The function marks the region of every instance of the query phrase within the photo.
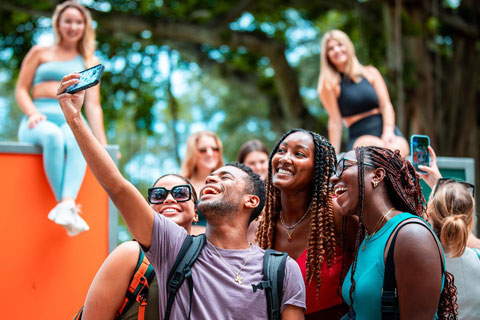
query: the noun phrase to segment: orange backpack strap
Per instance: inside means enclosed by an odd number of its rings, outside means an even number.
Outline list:
[[[84,306],[83,305],[76,315],[74,319],[75,320],[80,320],[82,319],[83,311]]]
[[[124,314],[128,310],[132,304],[136,301],[140,303],[139,316],[139,320],[144,318],[145,308],[147,304],[147,299],[149,284],[154,276],[154,272],[153,267],[145,256],[143,251],[140,247],[139,259],[134,273],[132,277],[125,297],[121,307],[117,310],[116,317],[117,318]],[[140,314],[143,314],[141,318],[140,319]]]

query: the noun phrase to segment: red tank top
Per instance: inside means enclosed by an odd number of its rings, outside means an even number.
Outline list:
[[[328,268],[326,259],[323,261],[321,269],[321,277],[322,281],[317,298],[316,293],[316,288],[317,282],[315,278],[311,281],[310,285],[306,285],[306,309],[305,314],[316,312],[342,303],[342,299],[337,292],[341,281],[342,257],[342,249],[337,246],[336,249],[336,257],[332,262],[332,266]],[[306,279],[306,266],[307,248],[299,257],[296,261],[300,268],[304,279]]]

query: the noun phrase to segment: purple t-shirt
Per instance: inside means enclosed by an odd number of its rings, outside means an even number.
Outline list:
[[[263,264],[264,250],[252,245],[252,251],[248,261],[240,273],[243,278],[242,286],[234,281],[235,276],[232,271],[219,256],[212,245],[207,242],[192,268],[192,276],[194,284],[191,319],[268,319],[266,298],[264,290],[258,290],[254,293],[251,285],[263,281]],[[146,255],[151,262],[157,275],[159,290],[159,306],[160,316],[163,320],[167,302],[166,287],[167,278],[182,244],[187,235],[186,230],[160,215],[155,214],[151,246]],[[301,272],[296,262],[288,257],[286,264],[281,312],[288,305],[292,305],[305,308],[305,287]],[[185,281],[177,293],[171,312],[171,319],[186,319],[188,316],[190,299],[187,281]],[[236,272],[240,269],[249,253],[249,249],[236,250],[216,249]]]

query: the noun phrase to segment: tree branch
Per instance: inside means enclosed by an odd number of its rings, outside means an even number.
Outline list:
[[[216,28],[200,25],[178,22],[171,22],[158,19],[151,21],[132,15],[116,13],[112,13],[108,15],[96,16],[98,22],[102,29],[112,33],[121,32],[132,34],[139,34],[146,29],[151,30],[154,40],[167,40],[198,44],[206,44],[216,47],[226,45],[233,49],[244,47],[250,51],[269,58],[271,65],[275,72],[275,80],[280,98],[282,109],[289,127],[300,126],[308,126],[312,124],[304,122],[313,120],[303,103],[295,70],[289,65],[285,55],[285,45],[276,39],[268,37],[264,33],[254,32],[233,31],[226,28]]]
[[[256,2],[255,0],[242,0],[237,3],[230,11],[226,13],[226,15],[218,19],[215,19],[210,22],[209,22],[208,26],[212,27],[213,26],[217,26],[224,27],[241,16],[244,12],[255,6]]]

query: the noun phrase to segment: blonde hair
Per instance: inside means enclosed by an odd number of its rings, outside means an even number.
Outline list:
[[[464,253],[468,237],[473,228],[474,200],[472,195],[468,189],[462,184],[453,181],[446,184],[438,186],[435,196],[431,198],[428,206],[427,213],[431,220],[433,228],[440,238],[442,245],[447,253],[452,257],[459,257]]]
[[[219,157],[217,166],[215,170],[223,166],[223,157],[222,159],[223,151],[223,146],[221,141],[218,136],[214,133],[210,131],[201,131],[196,133],[189,136],[186,143],[186,154],[181,166],[181,174],[185,177],[189,179],[193,176],[196,170],[197,156],[197,145],[198,141],[201,137],[206,136],[212,137],[215,141],[217,145],[218,149],[218,157]]]
[[[332,30],[324,34],[321,44],[320,71],[318,89],[319,93],[323,88],[330,90],[340,83],[340,73],[328,59],[328,51],[327,46],[329,40],[335,40],[346,47],[347,55],[347,63],[344,74],[349,78],[355,82],[359,82],[364,68],[357,59],[354,46],[347,34],[340,30]]]
[[[96,48],[95,39],[95,32],[93,28],[92,20],[90,12],[82,5],[75,1],[66,1],[56,6],[55,10],[52,17],[52,24],[55,34],[55,43],[58,44],[63,40],[60,32],[59,31],[59,24],[61,16],[64,11],[69,8],[74,8],[80,11],[85,21],[85,28],[83,36],[77,45],[77,49],[80,53],[85,63],[86,67],[91,67],[93,63],[94,52]]]

